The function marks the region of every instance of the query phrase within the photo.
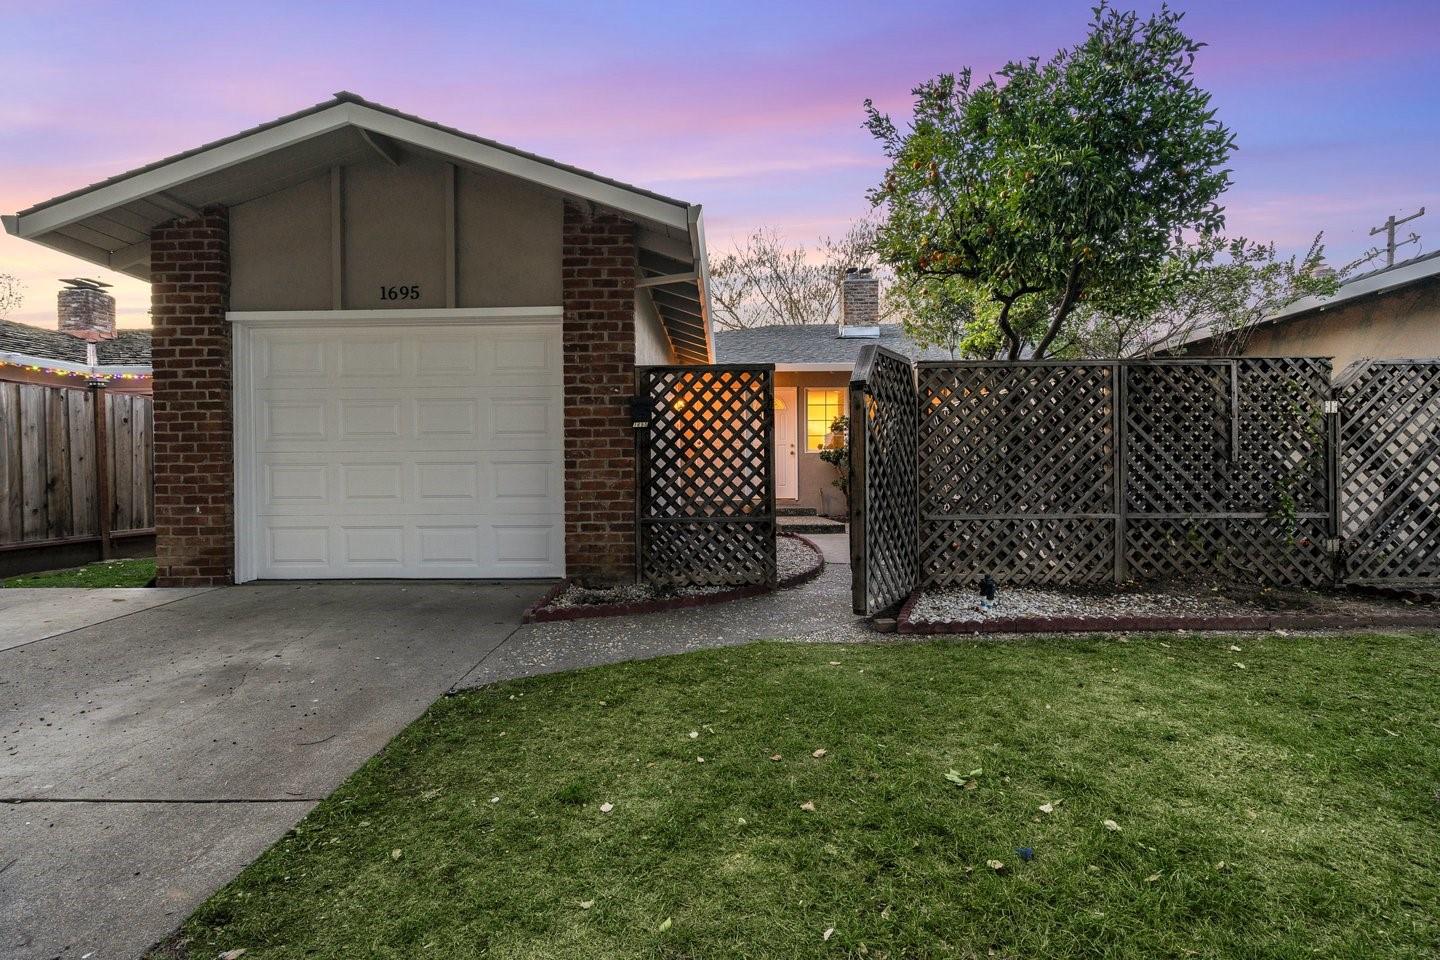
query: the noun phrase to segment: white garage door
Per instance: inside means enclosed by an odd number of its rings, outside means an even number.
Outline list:
[[[247,367],[237,381],[248,394],[248,407],[237,423],[240,487],[237,498],[238,578],[433,578],[548,577],[563,575],[563,410],[561,336],[559,323],[452,323],[429,325],[413,321],[375,326],[254,326],[237,335],[237,363]]]

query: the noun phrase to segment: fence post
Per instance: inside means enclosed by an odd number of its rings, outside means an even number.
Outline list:
[[[108,438],[108,421],[105,389],[106,381],[97,378],[87,381],[87,387],[92,400],[94,421],[94,457],[96,480],[97,533],[100,539],[101,559],[110,559],[112,555],[111,526],[113,513],[112,486],[110,481],[111,461]]]
[[[1112,410],[1113,414],[1114,478],[1115,541],[1114,546],[1114,580],[1117,585],[1128,581],[1130,577],[1127,547],[1127,502],[1126,489],[1128,464],[1126,434],[1128,393],[1126,389],[1126,375],[1127,365],[1122,361],[1117,361],[1113,366],[1113,393]]]
[[[848,385],[847,392],[849,427],[849,541],[852,576],[852,609],[858,615],[865,616],[869,614],[868,599],[866,543],[867,483],[866,468],[868,433],[864,400],[864,375],[858,372],[862,365],[857,362],[857,370]]]

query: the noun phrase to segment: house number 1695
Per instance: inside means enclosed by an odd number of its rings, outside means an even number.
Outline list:
[[[420,284],[392,286],[380,286],[380,299],[384,301],[420,299],[421,293]]]

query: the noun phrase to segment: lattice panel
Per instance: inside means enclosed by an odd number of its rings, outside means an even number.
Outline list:
[[[925,523],[960,515],[1113,514],[1115,473],[1113,364],[975,365],[922,365],[919,370],[919,404],[920,510]]]
[[[927,587],[974,590],[985,573],[1004,584],[1017,585],[1099,584],[1111,581],[1114,567],[1115,519],[1047,519],[1009,518],[926,522],[922,525],[922,584]]]
[[[773,472],[773,367],[727,366],[641,367],[641,388],[652,407],[650,425],[638,432],[640,472],[639,570],[646,581],[670,587],[775,583],[775,518]]]
[[[642,552],[647,560],[646,579],[655,585],[673,588],[697,586],[740,586],[773,583],[776,577],[773,522],[761,521],[750,522],[684,521],[642,525]]]
[[[1333,564],[1325,548],[1327,521],[1323,519],[1299,520],[1293,527],[1286,521],[1267,517],[1249,518],[1150,519],[1131,517],[1126,526],[1126,553],[1132,578],[1144,580],[1162,580],[1200,576],[1274,584],[1317,585],[1332,581]]]
[[[902,601],[915,588],[919,570],[917,539],[917,409],[912,367],[906,358],[877,347],[866,347],[858,363],[849,398],[851,475],[853,605],[857,613],[870,616]]]
[[[1347,378],[1341,390],[1340,453],[1338,467],[1346,579],[1352,582],[1376,583],[1440,580],[1440,361],[1372,361]]]

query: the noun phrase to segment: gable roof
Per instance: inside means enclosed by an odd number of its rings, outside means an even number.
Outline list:
[[[88,368],[87,341],[57,330],[36,327],[11,321],[0,320],[0,355],[21,361],[54,362]],[[121,329],[113,339],[98,341],[95,346],[99,368],[124,367],[129,372],[148,372],[151,365],[151,334],[149,330]]]
[[[704,360],[711,354],[707,265],[701,207],[390,108],[343,91],[328,101],[47,200],[2,218],[6,232],[148,281],[150,231],[176,218],[193,218],[207,205],[233,206],[307,180],[334,166],[376,159],[397,162],[400,150],[443,158],[458,165],[500,172],[619,213],[636,222],[643,277],[667,277],[664,288],[653,288],[656,307],[682,358]]]
[[[915,360],[951,360],[950,351],[939,348],[920,348],[907,336],[900,324],[881,324],[879,337],[840,337],[834,324],[811,324],[807,325],[775,325],[736,330],[721,330],[714,333],[716,363],[774,363],[780,367],[820,370],[852,370],[863,346],[877,344]]]

